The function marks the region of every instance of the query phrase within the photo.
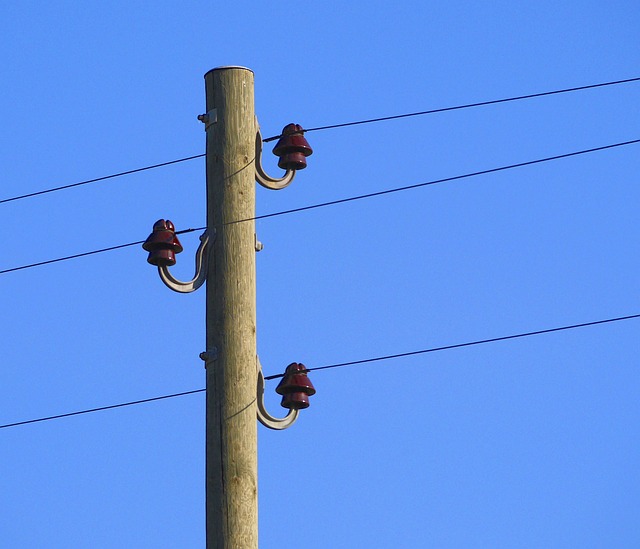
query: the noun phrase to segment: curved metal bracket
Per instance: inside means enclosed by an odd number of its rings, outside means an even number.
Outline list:
[[[263,142],[259,126],[256,119],[256,133],[255,156],[255,177],[257,182],[264,187],[273,190],[280,190],[288,186],[294,179],[296,171],[294,170],[286,170],[285,175],[281,178],[274,178],[266,174],[262,166],[262,158]]]
[[[264,402],[264,388],[265,380],[259,360],[257,360],[258,375],[257,378],[257,419],[266,427],[275,430],[282,430],[287,428],[295,422],[299,414],[299,410],[291,409],[284,418],[276,418],[270,415],[266,410]]]
[[[158,266],[159,275],[163,283],[173,291],[181,293],[189,293],[194,291],[201,287],[205,281],[207,276],[207,258],[205,253],[209,238],[206,231],[200,237],[201,242],[196,252],[196,256],[195,261],[196,265],[195,276],[191,281],[185,282],[180,281],[173,277],[167,266]]]

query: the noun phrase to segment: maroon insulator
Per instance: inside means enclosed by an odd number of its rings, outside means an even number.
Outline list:
[[[176,264],[175,254],[183,251],[183,248],[176,235],[173,223],[169,220],[160,219],[153,225],[153,231],[142,246],[144,250],[150,252],[147,260],[150,264],[158,266],[172,266]]]
[[[297,363],[293,363],[286,367],[284,376],[277,387],[276,392],[283,396],[281,406],[290,409],[303,409],[309,407],[309,401],[308,397],[315,394],[316,390],[307,375],[305,364]]]
[[[288,409],[305,409],[309,407],[309,399],[308,395],[302,392],[296,392],[283,395],[281,406]]]
[[[291,123],[284,127],[280,138],[273,150],[273,154],[279,157],[278,166],[283,169],[288,170],[300,170],[307,167],[306,157],[312,154],[312,150],[303,134],[304,130],[300,125]]]

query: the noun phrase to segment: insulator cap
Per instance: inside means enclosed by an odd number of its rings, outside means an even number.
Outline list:
[[[175,254],[183,251],[183,247],[175,233],[175,228],[173,223],[169,220],[160,219],[153,225],[153,231],[146,240],[142,246],[144,250],[150,252],[147,260],[150,264],[158,266],[172,266],[176,264]]]
[[[279,157],[278,166],[283,169],[288,170],[300,170],[307,167],[306,157],[311,155],[313,151],[303,134],[304,130],[300,125],[291,123],[284,127],[279,140],[273,150],[273,154]]]

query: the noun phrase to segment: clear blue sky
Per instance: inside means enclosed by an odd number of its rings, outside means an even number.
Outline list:
[[[244,65],[255,71],[257,112],[264,134],[274,135],[289,121],[308,127],[410,112],[640,76],[640,11],[634,1],[420,2],[187,2],[5,2],[0,8],[2,177],[0,199],[204,152],[204,130],[195,117],[204,110],[204,73],[219,65]],[[630,321],[312,374],[318,393],[299,421],[285,433],[259,429],[260,548],[631,548],[640,547],[639,320]],[[294,360],[311,367],[640,313],[638,144],[611,150],[262,221],[256,227],[265,247],[258,257],[258,348],[267,375],[277,373]],[[204,291],[183,297],[164,288],[139,246],[0,275],[3,343],[0,373],[0,420],[2,424],[204,387]],[[16,548],[195,548],[204,546],[204,397],[199,395],[0,430],[0,546]],[[292,186],[280,192],[257,191],[257,212],[261,214],[640,138],[639,83],[634,83],[531,100],[307,134],[315,153]],[[0,270],[144,239],[157,218],[171,218],[179,229],[205,225],[204,161],[195,161],[0,205],[5,234]],[[182,236],[185,249],[174,272],[183,279],[191,276],[197,233]]]

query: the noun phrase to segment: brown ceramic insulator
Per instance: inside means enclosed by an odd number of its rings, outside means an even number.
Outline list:
[[[303,134],[304,130],[300,125],[294,124],[288,124],[283,130],[280,138],[273,150],[273,154],[279,157],[278,166],[283,169],[288,170],[299,170],[307,167],[306,157],[314,153]]]
[[[161,219],[154,224],[153,231],[146,240],[142,246],[144,250],[150,252],[147,261],[151,264],[158,266],[171,266],[176,264],[175,254],[183,251],[183,247],[175,233],[175,228],[172,222],[168,220]]]

